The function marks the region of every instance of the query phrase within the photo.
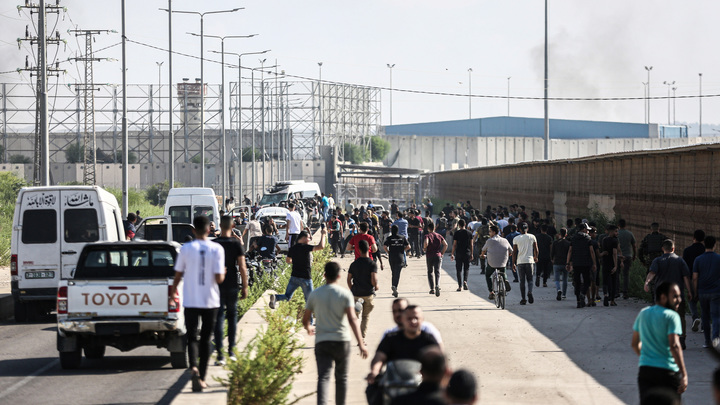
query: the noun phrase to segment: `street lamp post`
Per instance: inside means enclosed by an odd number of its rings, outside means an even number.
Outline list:
[[[472,93],[471,78],[471,74],[474,70],[472,68],[468,68],[468,78],[469,76],[468,83],[468,91],[469,111],[469,119],[472,119]]]
[[[508,77],[507,80],[507,115],[509,118],[510,114],[510,81],[511,77]]]
[[[318,96],[319,122],[319,126],[318,135],[320,139],[320,145],[324,145],[323,130],[323,102],[322,79],[322,68],[323,62],[318,62],[319,71],[318,90]]]
[[[648,113],[647,111],[648,105],[647,101],[648,93],[648,83],[646,82],[642,82],[643,86],[644,112],[644,122],[647,123],[647,117]]]
[[[206,35],[207,37],[221,40],[221,103],[221,162],[222,172],[221,176],[222,190],[222,198],[223,204],[225,204],[226,198],[226,192],[228,187],[227,180],[227,173],[228,171],[226,157],[226,142],[225,119],[225,81],[224,42],[225,39],[231,39],[250,38],[255,36],[258,34],[252,34],[243,36],[237,35],[218,36],[212,35]],[[195,33],[189,33],[194,36],[198,35]]]
[[[168,74],[169,92],[168,103],[169,119],[168,123],[169,127],[169,145],[168,149],[169,153],[169,164],[168,168],[169,186],[171,190],[174,186],[174,179],[175,173],[174,166],[175,156],[174,152],[175,140],[173,126],[173,107],[172,84],[172,4],[172,0],[168,0],[168,9],[159,9],[168,12],[168,63]]]
[[[650,81],[650,72],[653,68],[653,66],[645,66],[645,70],[647,71],[647,118],[647,124],[650,124],[650,96],[651,92]]]
[[[191,14],[200,16],[200,34],[201,44],[200,57],[201,61],[200,106],[200,152],[201,170],[200,174],[201,180],[201,187],[205,187],[205,145],[204,126],[205,122],[204,117],[205,99],[204,64],[204,16],[211,14],[232,13],[244,9],[244,7],[225,10],[221,10],[204,12],[177,10],[172,10],[171,13],[186,14]]]
[[[238,76],[237,99],[238,116],[237,121],[236,144],[237,149],[236,156],[238,163],[237,173],[238,181],[238,189],[237,194],[238,198],[242,198],[243,194],[243,167],[242,128],[242,95],[241,91],[242,89],[241,85],[242,81],[242,66],[241,61],[243,56],[249,55],[264,54],[271,51],[269,49],[264,51],[240,53],[227,52],[227,54],[237,56],[238,58]],[[217,53],[217,50],[212,52]]]
[[[545,19],[544,32],[545,36],[544,49],[544,133],[545,141],[544,156],[546,161],[550,159],[550,136],[549,119],[548,86],[549,85],[548,78],[548,2],[545,0]]]
[[[393,92],[392,77],[392,71],[395,65],[396,64],[386,64],[389,69],[390,75],[389,73],[390,79],[390,90],[389,94],[390,98],[390,125],[392,125],[392,119],[393,105],[392,96]]]
[[[156,63],[158,67],[158,131],[161,131],[161,112],[160,114],[161,108],[161,68],[164,63],[164,61],[160,61],[162,62],[156,62]]]
[[[699,136],[702,137],[702,73],[699,73],[699,125]]]
[[[676,86],[672,88],[673,93],[672,97],[673,105],[673,125],[676,125],[676,94],[677,86]]]
[[[671,98],[670,96],[671,88],[675,83],[675,81],[669,82],[664,80],[663,84],[667,85],[668,89],[668,125],[672,124],[671,123]]]

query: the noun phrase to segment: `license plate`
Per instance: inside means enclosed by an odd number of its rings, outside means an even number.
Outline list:
[[[28,279],[51,279],[55,277],[55,272],[53,271],[36,271],[34,272],[26,272],[25,274],[25,278]]]

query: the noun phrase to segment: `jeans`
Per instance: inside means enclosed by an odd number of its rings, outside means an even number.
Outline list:
[[[578,301],[582,300],[587,295],[591,280],[590,281],[591,266],[573,266],[573,282],[575,290],[575,294]]]
[[[239,288],[225,289],[220,288],[220,306],[217,313],[214,335],[215,337],[215,348],[218,354],[218,359],[223,359],[224,356],[222,352],[223,346],[224,334],[223,336],[225,319],[227,318],[228,324],[228,355],[233,356],[236,340],[237,312],[237,307]]]
[[[322,213],[324,221],[325,222],[327,222],[328,218],[328,206],[324,206],[322,209]]]
[[[568,272],[565,265],[553,265],[555,283],[557,291],[562,291],[562,296],[566,296],[567,289],[568,283]],[[562,290],[561,287],[561,277],[562,279]]]
[[[398,288],[399,282],[401,271],[403,267],[403,262],[398,262],[391,260],[390,259],[389,263],[392,275],[392,287]]]
[[[198,368],[200,379],[205,380],[206,372],[211,351],[211,344],[210,340],[212,335],[217,315],[218,308],[185,308],[184,312],[188,343],[188,352],[190,367],[194,367]],[[198,327],[199,319],[203,319],[200,333],[200,339],[198,342]]]
[[[435,287],[439,287],[440,267],[441,269],[442,259],[440,256],[432,255],[427,255],[426,257],[427,273],[428,281],[430,289],[434,289]],[[432,278],[434,274],[434,279]]]
[[[350,341],[323,341],[316,343],[315,348],[316,363],[318,372],[317,393],[317,405],[324,405],[328,403],[328,387],[330,379],[330,374],[334,362],[335,368],[335,404],[344,405],[346,398],[350,351]]]
[[[469,257],[455,257],[456,263],[456,270],[458,285],[462,287],[463,281],[467,283],[469,274]]]
[[[689,309],[693,320],[698,319],[700,319],[700,315],[698,309],[699,302],[699,298],[696,296],[691,300],[687,300]],[[683,297],[684,302],[686,299],[686,297]]]
[[[553,269],[552,261],[548,260],[539,260],[536,265],[537,267],[536,276],[536,280],[538,280],[542,277],[543,284],[547,284],[547,280],[549,279]]]
[[[629,272],[633,261],[633,257],[626,257],[622,261],[622,278],[623,284],[622,291],[623,295],[628,295],[629,277]]]
[[[410,245],[411,248],[410,253],[411,251],[411,256],[414,256],[419,257],[421,248],[420,247],[418,234],[409,233],[408,241]]]
[[[527,263],[523,264],[517,264],[517,271],[519,276],[520,282],[520,286],[521,298],[524,300],[526,297],[526,282],[527,284],[527,294],[532,294],[533,288],[533,283],[534,263]]]
[[[505,272],[506,270],[504,267],[500,268],[494,268],[488,265],[486,267],[486,271],[485,276],[489,292],[494,292],[492,280],[492,274],[496,271],[498,271],[503,281],[506,281],[507,279]]]
[[[356,304],[359,299],[363,299],[362,309],[362,313],[356,313],[357,317],[361,319],[361,323],[360,326],[362,337],[365,338],[369,319],[369,315],[372,311],[374,307],[373,300],[373,295],[367,296],[356,296],[354,297]]]
[[[638,381],[639,393],[642,403],[643,399],[651,389],[660,387],[667,388],[674,393],[676,399],[680,399],[680,394],[677,393],[681,380],[681,376],[679,372],[676,372],[669,369],[646,366],[639,366]]]
[[[515,283],[516,282],[518,281],[518,274],[517,270],[513,269],[512,264],[512,259],[510,258],[507,263],[506,268],[508,268],[512,271]]]
[[[297,288],[302,288],[303,293],[306,304],[310,293],[313,291],[313,284],[312,279],[307,279],[291,276],[287,285],[285,293],[276,295],[276,301],[289,301],[292,297],[294,293]]]
[[[716,338],[720,337],[720,294],[700,294],[701,318],[702,326],[704,333],[705,343],[709,345]]]

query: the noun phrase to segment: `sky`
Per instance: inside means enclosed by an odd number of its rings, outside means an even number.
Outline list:
[[[251,52],[269,49],[266,65],[276,63],[289,75],[318,79],[318,62],[322,62],[322,80],[382,87],[382,124],[390,124],[389,90],[391,73],[393,90],[392,123],[397,124],[508,115],[508,83],[512,97],[543,97],[544,2],[540,0],[447,0],[443,2],[423,0],[367,0],[362,2],[269,0],[218,0],[206,1],[174,0],[174,10],[209,11],[245,7],[236,13],[205,16],[205,35],[259,35],[250,39],[226,39],[225,47],[228,52]],[[650,66],[650,94],[654,97],[668,97],[668,87],[662,83],[675,81],[676,95],[694,97],[674,99],[676,123],[690,125],[689,134],[696,133],[699,114],[699,73],[703,73],[702,88],[703,95],[720,95],[720,57],[715,20],[720,13],[720,1],[700,0],[680,2],[665,0],[608,0],[600,2],[569,0],[548,0],[549,69],[549,96],[579,98],[635,97],[640,99],[624,101],[549,101],[550,118],[635,122],[645,122],[644,82],[648,80],[645,66]],[[57,26],[69,43],[58,51],[59,60],[75,55],[79,48],[77,40],[65,31],[75,25],[82,29],[111,29],[119,32],[96,37],[95,50],[120,42],[120,0],[60,0],[68,10]],[[168,49],[167,13],[158,9],[168,7],[166,0],[126,0],[127,38]],[[17,0],[0,0],[0,72],[10,71],[22,66],[29,47],[18,48],[15,38],[23,36],[29,16],[16,12]],[[165,61],[160,78],[167,83],[167,52],[128,43],[127,48],[128,83],[157,83],[159,62]],[[199,56],[200,41],[186,32],[199,32],[199,16],[173,14],[173,50]],[[95,63],[96,82],[121,83],[120,45],[95,54],[118,61]],[[196,59],[174,56],[173,82],[200,76],[200,63]],[[510,100],[510,116],[543,117],[543,100],[514,100]],[[704,124],[719,124],[720,97],[707,97],[702,100]],[[668,99],[650,101],[651,123],[668,124]],[[207,83],[220,83],[220,64],[205,63],[205,75]],[[219,56],[208,51],[220,49],[220,40],[205,38],[205,59],[219,60]],[[0,73],[1,82],[28,82],[28,74]],[[60,81],[75,82],[79,72],[74,64],[65,63],[68,72]],[[259,58],[255,55],[243,58],[243,67],[260,67]],[[449,93],[454,95],[416,94],[402,90]],[[228,82],[237,75],[235,69],[226,71]],[[473,95],[470,111],[468,92]],[[395,64],[392,73],[386,64]]]

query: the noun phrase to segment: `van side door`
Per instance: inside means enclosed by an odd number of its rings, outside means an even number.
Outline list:
[[[85,245],[105,238],[106,226],[100,223],[98,214],[102,207],[97,198],[97,194],[89,190],[62,190],[60,199],[61,203],[60,227],[61,261],[61,279],[68,279],[72,278],[80,253]]]

